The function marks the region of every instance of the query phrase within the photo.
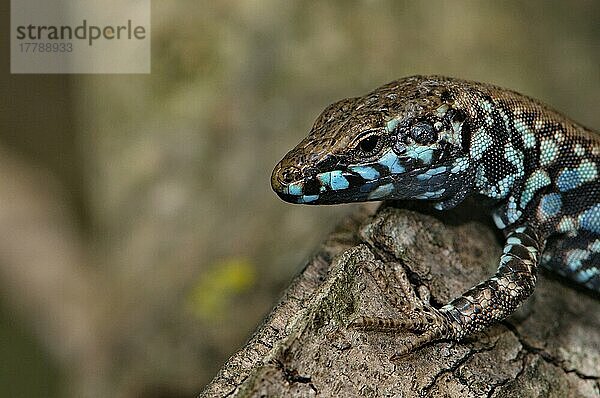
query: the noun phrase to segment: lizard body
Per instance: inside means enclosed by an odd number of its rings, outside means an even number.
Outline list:
[[[450,209],[471,195],[484,195],[493,201],[492,216],[497,227],[503,230],[506,238],[497,273],[438,310],[432,308],[425,313],[415,313],[408,321],[361,317],[357,326],[391,329],[406,328],[424,332],[403,348],[408,351],[430,341],[441,338],[459,339],[507,317],[534,291],[538,265],[546,267],[592,290],[600,292],[600,142],[597,134],[533,99],[492,85],[438,76],[412,76],[389,83],[364,96],[341,100],[327,107],[316,121],[309,135],[284,157],[274,169],[271,181],[273,189],[286,202],[310,204],[329,204],[392,199],[430,200],[438,210]]]

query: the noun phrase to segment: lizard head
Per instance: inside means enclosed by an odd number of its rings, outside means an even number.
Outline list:
[[[460,110],[451,90],[453,80],[415,76],[389,83],[364,96],[342,100],[327,107],[316,121],[309,135],[282,159],[274,169],[271,180],[273,189],[283,200],[294,203],[327,204],[389,199],[426,199],[438,201],[440,208],[452,207],[463,199],[468,193],[466,173],[473,174],[468,154],[469,128],[466,113]]]

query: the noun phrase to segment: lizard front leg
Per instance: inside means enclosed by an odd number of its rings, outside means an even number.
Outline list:
[[[359,329],[378,330],[408,330],[420,333],[403,342],[393,358],[403,355],[429,342],[440,339],[459,340],[468,334],[479,331],[494,323],[504,319],[513,313],[518,306],[533,292],[535,286],[539,255],[543,248],[543,241],[532,227],[525,225],[517,228],[508,234],[497,272],[489,279],[475,286],[440,309],[436,309],[428,305],[408,311],[406,319],[391,319],[367,317],[360,317],[350,325]]]

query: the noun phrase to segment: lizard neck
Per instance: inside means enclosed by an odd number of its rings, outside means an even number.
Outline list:
[[[497,226],[502,229],[524,219],[540,226],[550,234],[556,226],[554,211],[558,214],[566,191],[571,189],[567,184],[582,185],[595,173],[595,164],[588,165],[591,148],[596,144],[585,133],[586,129],[548,109],[534,100],[509,92],[501,97],[488,95],[484,92],[477,96],[470,96],[467,108],[471,114],[471,119],[476,121],[472,127],[469,155],[475,170],[474,191],[500,202],[493,215]],[[573,172],[560,165],[573,164]]]
[[[474,185],[475,192],[499,201],[500,205],[494,214],[494,219],[498,227],[502,229],[518,220],[522,217],[530,199],[523,193],[526,176],[530,176],[539,166],[539,144],[536,139],[536,124],[535,112],[520,111],[526,109],[533,111],[532,104],[525,104],[522,99],[509,96],[505,99],[493,98],[485,92],[479,92],[478,95],[470,95],[466,97],[466,106],[473,120],[471,140],[469,147],[469,155],[475,170]],[[550,183],[549,178],[541,178],[538,189]],[[523,103],[522,108],[513,104],[517,100]]]

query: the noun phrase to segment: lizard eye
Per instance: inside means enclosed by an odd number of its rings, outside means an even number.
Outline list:
[[[375,134],[373,134],[363,138],[360,142],[359,140],[358,146],[359,150],[364,154],[372,154],[378,148],[378,144],[380,140],[379,136]]]

